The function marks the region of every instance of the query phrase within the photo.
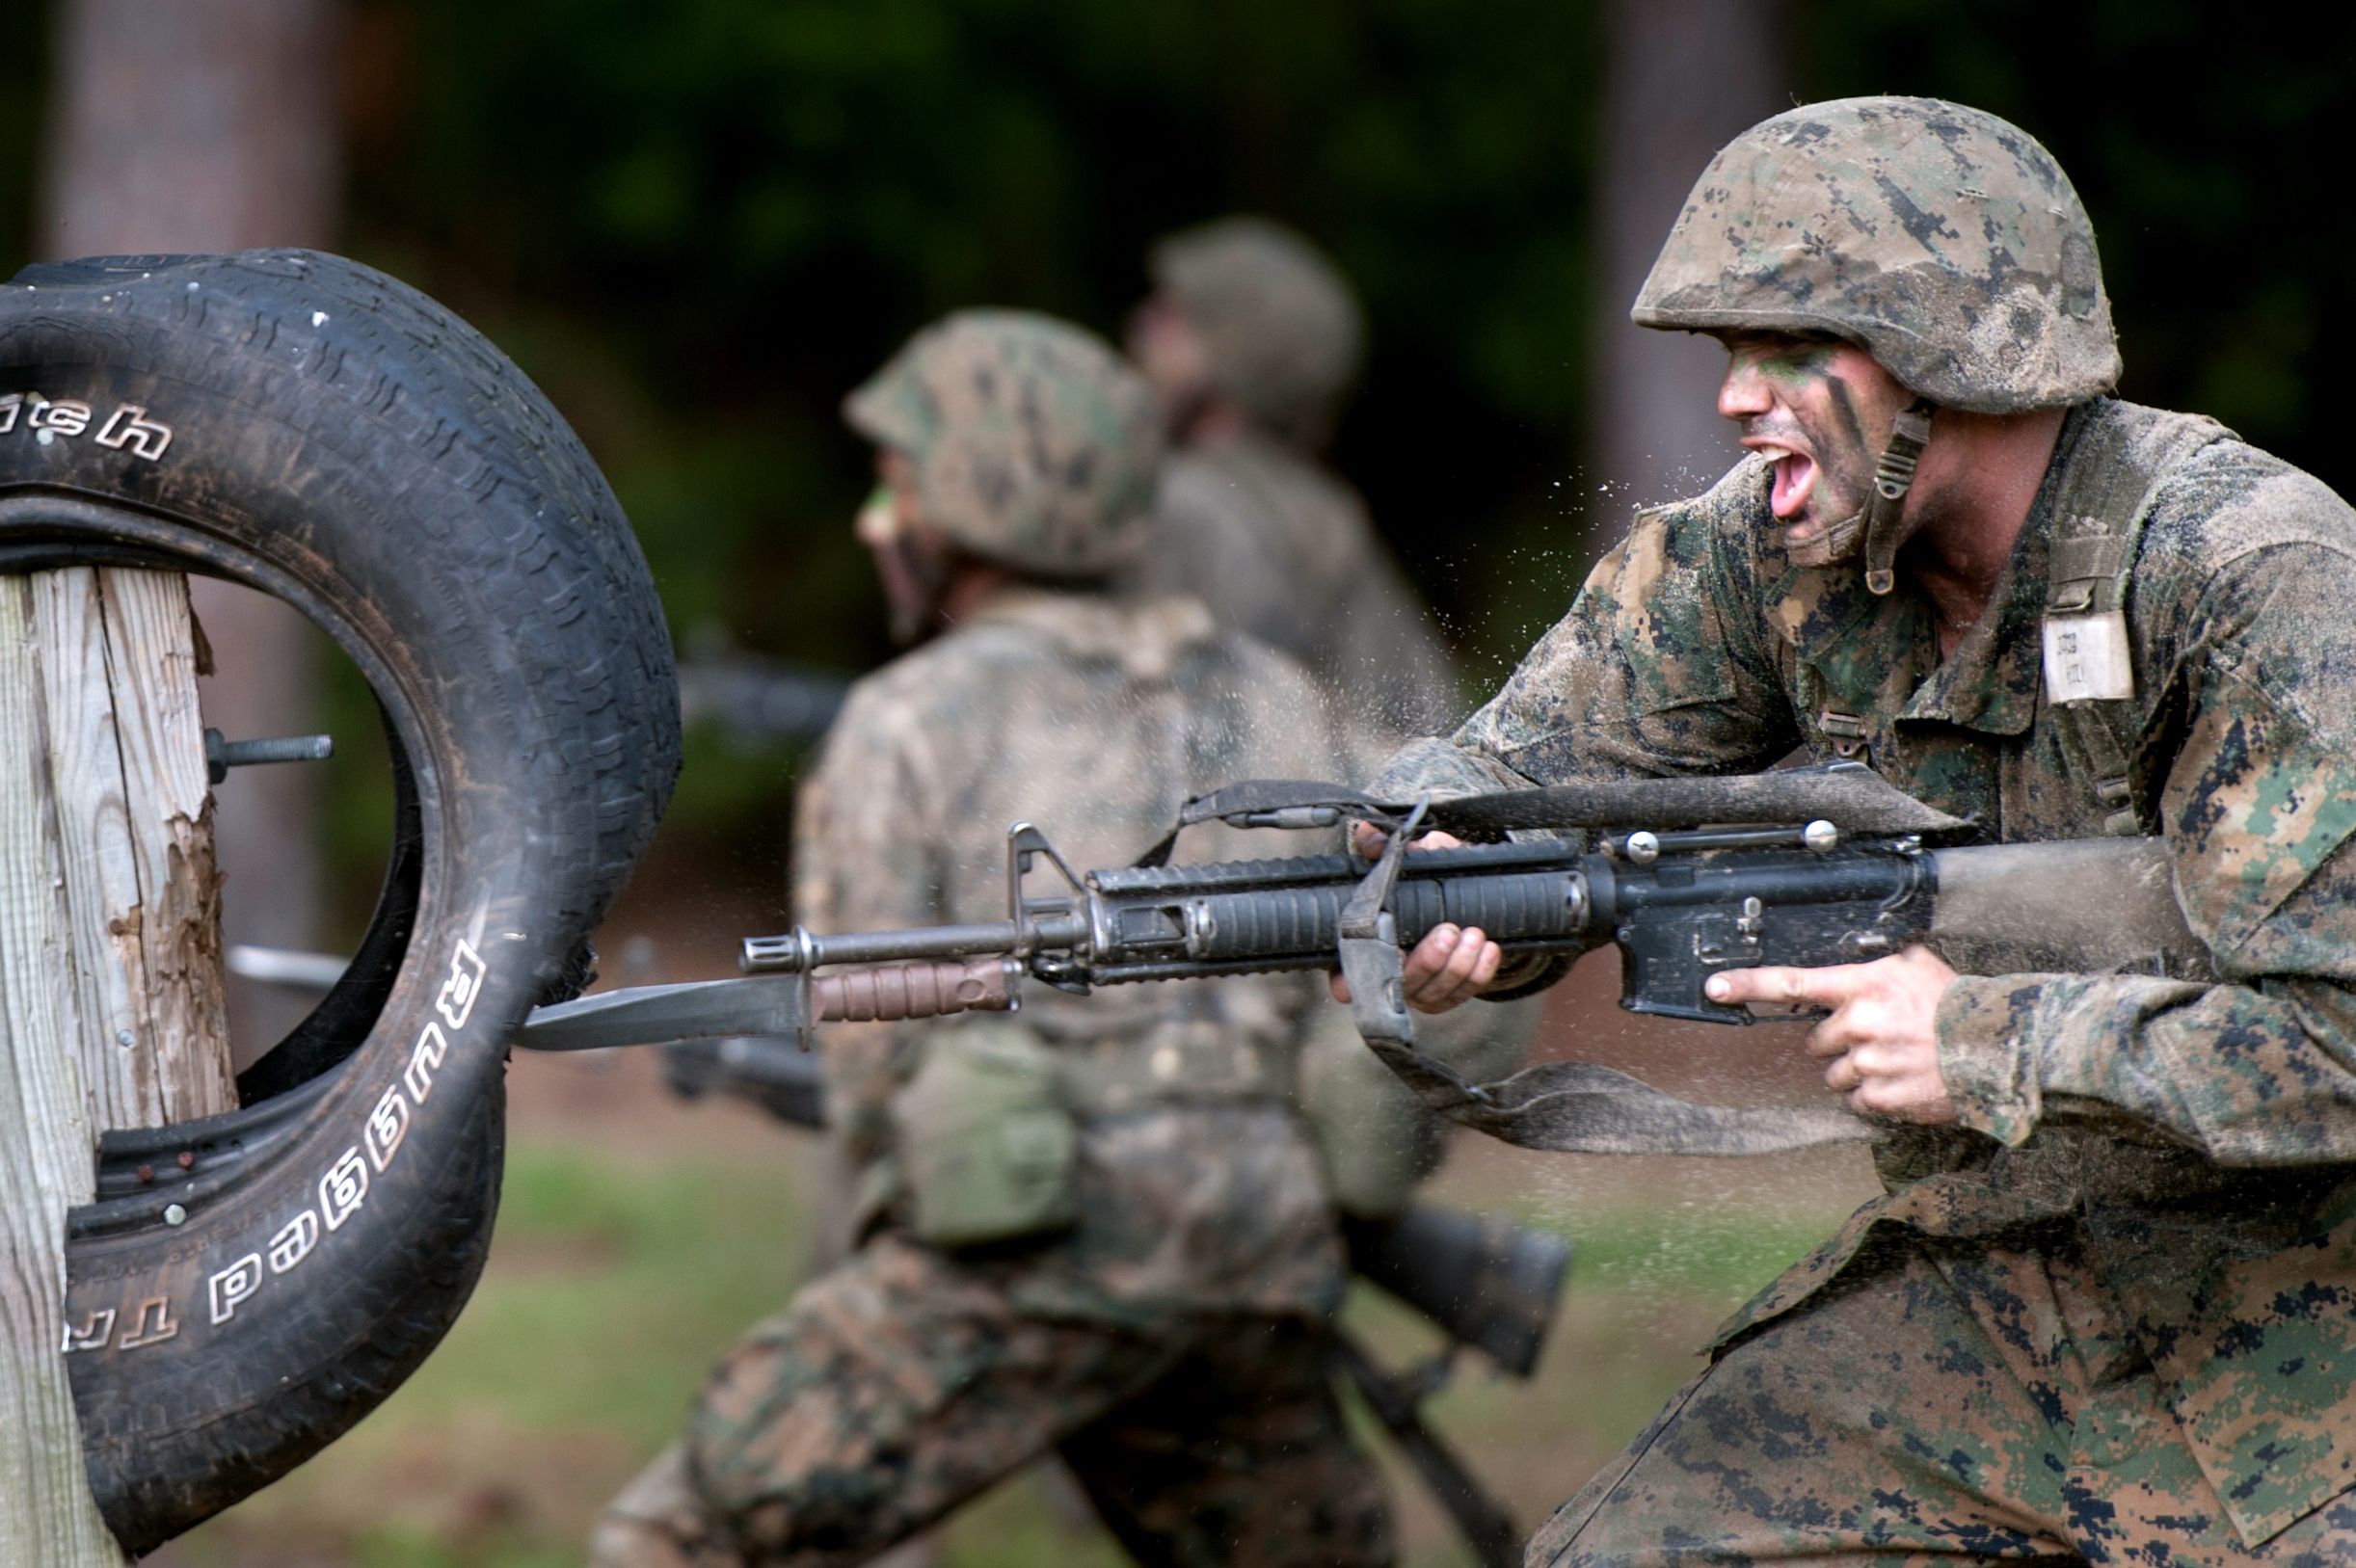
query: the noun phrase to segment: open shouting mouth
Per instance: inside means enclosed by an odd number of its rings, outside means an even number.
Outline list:
[[[1771,508],[1776,518],[1784,525],[1786,539],[1796,543],[1817,532],[1816,525],[1806,519],[1804,515],[1819,471],[1813,458],[1790,446],[1762,439],[1751,439],[1743,443],[1770,462],[1772,474]]]

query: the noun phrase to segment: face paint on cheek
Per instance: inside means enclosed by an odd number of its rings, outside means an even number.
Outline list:
[[[1852,386],[1833,370],[1834,350],[1828,347],[1810,358],[1817,370],[1804,393],[1793,397],[1794,412],[1808,436],[1815,468],[1804,514],[1783,533],[1783,545],[1796,565],[1815,567],[1852,560],[1862,543],[1861,521],[1878,457],[1865,434]]]
[[[1828,396],[1840,426],[1840,433],[1847,446],[1854,451],[1861,451],[1867,446],[1868,440],[1858,414],[1853,397],[1846,384],[1836,379],[1828,381]]]
[[[1847,518],[1861,511],[1868,501],[1880,452],[1866,433],[1851,387],[1837,378],[1826,382],[1826,398],[1836,429],[1830,433],[1834,439],[1818,454],[1822,471],[1816,495],[1832,517]]]

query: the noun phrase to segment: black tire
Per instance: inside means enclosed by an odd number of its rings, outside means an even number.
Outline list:
[[[120,1541],[142,1553],[281,1475],[356,1422],[422,1362],[469,1294],[487,1250],[500,1172],[505,1041],[529,1005],[565,981],[583,942],[651,837],[679,767],[677,688],[669,642],[642,556],[607,486],[560,416],[503,356],[445,309],[379,272],[329,255],[281,250],[217,257],[114,258],[28,269],[0,290],[0,571],[81,562],[160,566],[233,578],[294,603],[332,634],[373,684],[394,743],[403,825],[377,921],[349,974],[309,1022],[240,1080],[245,1109],[200,1123],[106,1136],[96,1199],[69,1220],[67,1356],[94,1495]]]

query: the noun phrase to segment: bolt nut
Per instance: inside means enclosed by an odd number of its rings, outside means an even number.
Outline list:
[[[1650,865],[1659,859],[1660,847],[1658,837],[1653,832],[1640,830],[1629,834],[1624,842],[1624,848],[1627,858],[1633,863],[1640,865]]]
[[[1807,849],[1820,854],[1832,850],[1839,841],[1839,834],[1836,826],[1828,820],[1818,819],[1807,823],[1803,830],[1803,842]]]
[[[176,1227],[184,1224],[188,1216],[185,1209],[181,1204],[174,1203],[167,1206],[163,1212],[163,1219],[168,1226]]]

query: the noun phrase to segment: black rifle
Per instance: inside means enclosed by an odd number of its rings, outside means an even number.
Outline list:
[[[1421,1408],[1452,1376],[1458,1346],[1476,1348],[1501,1369],[1522,1379],[1533,1374],[1570,1254],[1569,1242],[1503,1218],[1417,1205],[1393,1221],[1348,1221],[1345,1230],[1352,1270],[1442,1328],[1450,1338],[1439,1353],[1400,1372],[1384,1369],[1348,1335],[1333,1336],[1334,1362],[1456,1522],[1484,1568],[1516,1568],[1522,1560],[1522,1533],[1509,1513],[1484,1490],[1461,1460],[1422,1420]]]
[[[1448,1382],[1459,1347],[1474,1349],[1520,1379],[1532,1376],[1557,1304],[1571,1250],[1566,1239],[1502,1218],[1417,1205],[1393,1221],[1348,1221],[1344,1229],[1352,1270],[1431,1321],[1448,1337],[1440,1353],[1410,1369],[1389,1371],[1345,1333],[1331,1336],[1334,1369],[1350,1381],[1455,1521],[1484,1568],[1519,1568],[1521,1533],[1509,1512],[1486,1491],[1461,1459],[1423,1420],[1421,1406]],[[788,1040],[756,1037],[671,1042],[664,1047],[665,1079],[684,1099],[717,1092],[747,1099],[790,1125],[822,1129],[826,1121],[823,1082],[816,1058]]]
[[[1724,1023],[1754,1023],[1752,1013],[1707,999],[1702,983],[1725,968],[1861,962],[1921,940],[2001,942],[2110,965],[2124,949],[2197,956],[2170,892],[2166,856],[2155,840],[2123,838],[2006,845],[1940,842],[1971,837],[1972,825],[1932,811],[1856,766],[1722,779],[1660,780],[1520,791],[1420,807],[1381,806],[1330,784],[1241,784],[1191,803],[1181,825],[1217,818],[1241,826],[1325,828],[1351,816],[1401,830],[1375,867],[1352,854],[1169,865],[1166,840],[1138,865],[1075,873],[1038,829],[1018,822],[1008,834],[1008,917],[1003,921],[842,935],[795,932],[743,943],[739,966],[748,973],[807,973],[822,967],[1002,957],[1067,992],[1118,983],[1344,967],[1361,922],[1396,952],[1443,923],[1481,927],[1510,955],[1572,956],[1610,941],[1623,950],[1623,1006],[1640,1013]],[[1478,832],[1526,828],[1589,834],[1397,854],[1409,833],[1433,829]],[[1042,858],[1062,883],[1051,895],[1029,896],[1024,881]]]
[[[1853,764],[1738,777],[1598,782],[1409,805],[1379,803],[1338,785],[1274,782],[1233,785],[1188,803],[1174,831],[1134,865],[1078,874],[1030,823],[1009,829],[1004,920],[846,935],[795,932],[743,943],[739,962],[751,978],[613,993],[535,1011],[515,1039],[521,1047],[561,1050],[667,1040],[794,1035],[826,1019],[891,1020],[1014,1005],[1020,973],[1076,994],[1099,985],[1338,967],[1351,983],[1354,1020],[1372,1050],[1437,1114],[1527,1148],[1613,1153],[1755,1154],[1883,1135],[1884,1128],[1834,1106],[1692,1106],[1607,1068],[1550,1062],[1495,1084],[1474,1086],[1417,1050],[1401,985],[1403,951],[1442,922],[1480,927],[1548,984],[1574,955],[1609,941],[1621,949],[1622,1005],[1639,1013],[1727,1023],[1753,1023],[1752,1013],[1707,999],[1707,976],[1732,967],[1856,963],[1926,940],[1965,972],[2109,969],[2148,963],[2183,976],[2205,973],[2207,952],[2182,922],[2163,844],[2128,837],[2006,845],[1972,844],[1975,827],[1921,805]],[[1327,829],[1352,818],[1384,828],[1389,844],[1372,867],[1352,854],[1174,865],[1165,863],[1178,830],[1210,819],[1244,827]],[[1411,837],[1431,828],[1487,839],[1535,831],[1551,836],[1402,854]],[[1043,860],[1059,885],[1034,897],[1026,881]]]
[[[740,968],[808,981],[823,967],[876,993],[878,1011],[828,1015],[814,993],[797,1006],[801,1016],[896,1017],[889,996],[903,974],[923,978],[926,1012],[958,1010],[963,992],[1005,992],[992,966],[1080,994],[1101,985],[1338,967],[1352,986],[1353,1018],[1370,1047],[1434,1112],[1522,1146],[1585,1152],[1753,1154],[1882,1135],[1879,1126],[1828,1104],[1800,1107],[1696,1107],[1588,1063],[1552,1064],[1477,1087],[1418,1050],[1401,987],[1402,952],[1443,922],[1479,929],[1540,971],[1524,989],[1552,982],[1576,954],[1608,942],[1621,949],[1622,1005],[1636,1013],[1745,1024],[1754,1015],[1705,997],[1708,976],[1731,968],[1853,964],[1928,941],[1968,972],[1978,953],[2004,952],[2013,966],[2082,970],[2149,962],[2179,973],[2200,973],[2207,955],[2177,909],[2168,857],[2158,840],[2123,838],[2007,845],[1971,844],[1976,826],[1934,811],[1854,764],[1739,777],[1599,782],[1410,805],[1379,803],[1337,785],[1271,781],[1234,785],[1189,803],[1173,832],[1133,866],[1076,873],[1034,826],[1016,823],[1007,836],[1007,916],[1003,921],[826,936],[805,930],[743,943]],[[1178,830],[1215,818],[1241,827],[1325,829],[1354,818],[1385,829],[1389,843],[1373,867],[1350,853],[1174,866],[1165,863]],[[1535,830],[1549,837],[1402,853],[1411,837],[1433,828],[1481,838]],[[1026,881],[1043,860],[1059,885],[1034,896]]]

